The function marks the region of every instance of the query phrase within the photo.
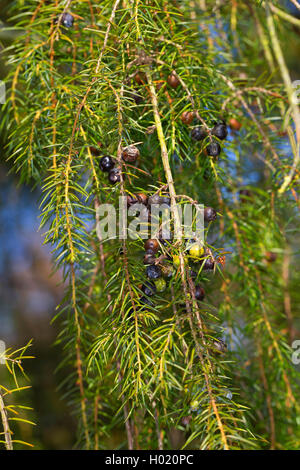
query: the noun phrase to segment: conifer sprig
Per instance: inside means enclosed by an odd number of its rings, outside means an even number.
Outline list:
[[[59,337],[67,352],[61,365],[72,365],[74,373],[65,380],[66,393],[79,420],[78,446],[95,449],[109,447],[108,437],[121,427],[120,446],[131,448],[172,448],[172,432],[180,432],[180,446],[207,449],[283,448],[295,445],[289,433],[299,418],[297,374],[291,362],[290,332],[293,319],[288,306],[289,283],[281,284],[281,264],[287,251],[295,251],[297,195],[299,182],[298,107],[292,105],[291,85],[275,24],[284,19],[273,2],[223,4],[212,2],[134,1],[90,2],[26,2],[13,20],[22,33],[9,53],[11,88],[5,124],[9,135],[9,156],[22,180],[42,185],[41,220],[46,242],[52,244],[55,268],[62,267],[67,288],[62,311],[64,326]],[[176,209],[185,200],[217,208],[218,217],[205,228],[206,257],[213,263],[213,272],[198,267],[195,281],[185,260],[185,245],[175,240],[161,251],[163,256],[179,260],[166,291],[155,293],[153,305],[143,303],[142,289],[145,279],[143,260],[143,240],[102,240],[96,228],[98,206],[104,202],[117,206],[119,196],[132,196],[141,193],[146,197],[166,193],[171,200],[175,228],[182,228]],[[120,170],[120,182],[113,186],[99,168],[99,159],[108,154]],[[121,157],[124,147],[137,145],[141,160],[130,164]],[[220,119],[231,126],[229,137],[224,141],[212,133]],[[205,284],[208,297],[198,302],[195,283]],[[215,353],[215,347],[223,337],[230,347],[226,354]],[[64,26],[64,14],[72,14],[72,27]],[[274,268],[265,252],[277,252]],[[261,184],[253,184],[252,174],[261,175]],[[210,156],[213,147],[217,149],[218,159]],[[280,133],[287,133],[283,147]]]

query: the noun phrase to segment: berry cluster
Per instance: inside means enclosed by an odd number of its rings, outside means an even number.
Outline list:
[[[113,185],[121,181],[121,174],[122,172],[120,166],[115,166],[115,162],[113,158],[109,155],[105,155],[101,157],[99,165],[102,172],[108,173],[108,181]],[[140,155],[138,148],[133,145],[129,145],[131,146],[125,147],[122,151],[122,159],[127,163],[135,163]],[[98,154],[98,149],[94,148],[95,147],[90,147],[91,152],[94,154]],[[122,176],[124,177],[124,173]]]
[[[212,139],[215,137],[219,140],[225,140],[228,134],[226,122],[223,120],[215,122],[213,128],[209,129],[206,125],[202,125],[194,127],[191,132],[191,138],[195,141],[203,141],[208,135],[210,138],[210,142],[206,148],[206,154],[211,157],[214,158],[218,157],[221,152],[221,147],[218,141]],[[182,122],[187,125],[191,125],[196,117],[200,119],[196,112],[192,111],[184,111],[181,116]],[[174,71],[168,76],[167,81],[168,85],[175,90],[181,84],[181,80],[175,71]],[[234,131],[239,131],[241,127],[241,123],[235,118],[231,118],[229,121],[230,128]]]
[[[149,281],[141,287],[145,296],[151,296],[158,292],[163,292],[167,286],[166,280],[172,277],[180,266],[180,256],[177,254],[172,254],[173,249],[171,240],[161,239],[160,240],[154,239],[148,239],[145,243],[144,263],[146,266],[146,275]],[[193,264],[201,263],[200,270],[214,270],[215,262],[210,253],[204,246],[195,240],[187,240],[183,256],[186,265],[190,260]],[[217,215],[215,210],[210,207],[206,207],[204,211],[204,221],[209,222],[214,221]],[[194,292],[195,298],[199,301],[204,300],[205,294],[204,288],[200,285],[196,284],[194,287]],[[156,195],[148,198],[148,206],[151,205],[151,201],[162,202],[157,199],[170,199]],[[197,273],[189,265],[189,274],[192,279],[197,279]],[[143,297],[141,301],[149,304],[149,301]],[[133,200],[139,200],[138,194]],[[162,251],[157,258],[157,255],[160,250]],[[132,200],[130,196],[130,204]]]
[[[171,240],[165,240],[158,234],[158,238],[148,239],[145,243],[144,262],[147,280],[141,286],[142,295],[139,303],[151,306],[154,304],[150,298],[156,294],[164,292],[167,288],[167,283],[176,273],[180,269],[181,257],[174,250]],[[187,240],[181,252],[184,262],[190,277],[194,283],[193,293],[196,300],[202,302],[205,297],[205,291],[202,285],[195,283],[200,271],[212,271],[215,267],[215,261],[210,251],[201,243],[194,239]],[[215,123],[211,129],[204,125],[194,127],[191,131],[191,138],[195,141],[203,141],[208,135],[210,142],[206,148],[206,154],[212,157],[217,157],[221,151],[221,147],[218,141],[225,140],[228,133],[226,124],[223,120]],[[127,204],[128,208],[138,203],[143,205],[150,223],[151,208],[152,204],[163,204],[171,205],[169,195],[161,195],[157,193],[149,196],[143,193],[127,194]],[[122,171],[120,165],[116,166],[116,160],[107,154],[100,158],[100,168],[103,172],[108,173],[108,179],[111,184],[120,183]],[[127,164],[136,164],[140,156],[139,149],[134,145],[130,145],[122,149],[122,160]],[[204,219],[207,224],[216,219],[218,213],[211,207],[206,207],[204,211]],[[180,79],[174,71],[167,77],[167,84],[175,90],[181,83]],[[184,111],[181,116],[182,122],[187,125],[192,124],[196,114],[192,111]],[[214,349],[223,353],[226,349],[224,341],[217,339]],[[144,76],[138,72],[133,78],[138,85],[144,84]],[[140,103],[140,95],[134,95],[133,99],[136,103]],[[91,152],[96,155],[100,153],[96,148],[90,147]]]
[[[203,126],[198,126],[192,129],[191,134],[191,138],[195,141],[203,141],[208,134],[211,138],[211,142],[207,145],[206,150],[207,155],[214,158],[218,157],[221,152],[221,148],[220,144],[216,141],[212,139],[212,135],[216,137],[220,140],[225,140],[228,134],[227,127],[225,121],[222,120],[215,123],[214,127],[211,129],[207,129]]]

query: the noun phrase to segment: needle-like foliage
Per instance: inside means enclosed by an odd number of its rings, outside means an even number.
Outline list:
[[[52,245],[55,268],[62,268],[67,289],[60,313],[64,325],[59,337],[66,351],[60,367],[71,366],[74,373],[65,379],[63,389],[78,420],[78,447],[92,449],[119,447],[132,449],[175,448],[217,449],[296,448],[299,444],[299,378],[292,362],[292,343],[297,334],[291,307],[299,301],[294,265],[299,229],[297,224],[299,172],[300,116],[280,39],[299,22],[274,2],[236,1],[229,2],[172,0],[35,1],[15,2],[15,15],[12,20],[20,35],[7,52],[11,69],[7,116],[2,125],[9,137],[8,154],[21,180],[42,186],[41,222],[46,242]],[[192,279],[183,244],[172,242],[160,246],[164,256],[178,259],[166,290],[151,297],[153,305],[143,304],[141,287],[145,281],[142,239],[102,240],[96,228],[98,206],[105,201],[118,209],[119,197],[143,193],[149,196],[159,192],[170,195],[172,208],[187,201],[214,207],[219,216],[205,227],[205,250],[214,261],[214,269],[208,271],[195,262],[196,280]],[[96,147],[101,155],[111,155],[122,168],[121,182],[112,186],[100,168]],[[139,161],[132,164],[122,160],[122,149],[133,143],[140,149]],[[222,119],[232,127],[225,141],[211,135],[211,129]],[[218,159],[208,155],[212,140],[223,148]],[[207,297],[201,302],[196,299],[195,284],[204,285]],[[207,137],[194,141],[191,130],[201,125]],[[228,343],[227,353],[215,347],[220,339]],[[64,14],[71,13],[74,23],[66,26]],[[175,213],[174,227],[179,224]]]
[[[32,443],[24,441],[15,436],[15,431],[14,429],[16,425],[32,425],[36,424],[27,418],[32,409],[30,407],[20,404],[20,400],[19,395],[31,387],[25,383],[29,381],[24,372],[23,363],[25,359],[30,359],[33,357],[27,355],[27,350],[31,345],[30,341],[26,346],[13,351],[9,349],[1,352],[0,359],[1,368],[0,397],[0,415],[3,429],[0,433],[0,444],[7,450],[12,450],[17,447],[23,448],[25,446],[33,447]],[[3,368],[7,372],[8,378],[5,376]],[[26,382],[23,381],[25,377]]]

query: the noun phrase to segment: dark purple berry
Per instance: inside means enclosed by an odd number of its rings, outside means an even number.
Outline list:
[[[160,276],[161,278],[161,270],[159,266],[155,265],[149,265],[151,266],[147,266],[146,271],[147,277],[150,279],[158,279]]]
[[[205,222],[210,222],[216,219],[217,215],[216,211],[211,207],[206,207],[204,210],[204,218]]]
[[[211,134],[222,140],[226,139],[228,133],[227,128],[228,127],[224,124],[222,123],[214,126],[211,132]]]
[[[100,168],[103,172],[107,172],[111,171],[114,167],[115,165],[114,161],[110,156],[106,155],[100,159]]]
[[[71,28],[73,25],[74,21],[74,17],[69,13],[64,13],[62,16],[61,20],[61,24],[65,27],[67,28]]]
[[[153,296],[156,292],[156,286],[153,284],[149,282],[148,282],[144,284],[141,289],[146,296]]]
[[[115,184],[121,181],[121,172],[119,168],[114,168],[109,172],[108,179],[111,184]]]
[[[221,150],[219,143],[215,142],[211,142],[206,148],[207,153],[209,156],[216,157],[220,154]]]
[[[205,296],[205,292],[203,288],[199,285],[195,286],[195,296],[197,300],[201,301],[203,300]]]
[[[213,259],[209,257],[209,258],[206,259],[204,263],[204,270],[213,270],[215,264]]]
[[[192,139],[196,141],[200,141],[204,139],[205,138],[207,134],[203,126],[199,126],[192,129],[191,134]]]

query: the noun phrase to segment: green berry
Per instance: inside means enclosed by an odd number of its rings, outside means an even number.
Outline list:
[[[195,243],[190,247],[189,251],[189,255],[192,259],[197,260],[199,260],[204,253],[205,251],[203,247],[200,243]]]
[[[179,267],[180,265],[180,259],[179,255],[174,255],[173,258],[173,264],[175,267]]]
[[[157,292],[163,292],[166,288],[166,281],[162,278],[158,278],[160,279],[157,279],[154,283],[156,287]]]
[[[191,400],[190,406],[192,411],[196,411],[199,407],[199,401],[197,400],[193,400],[192,402]]]

